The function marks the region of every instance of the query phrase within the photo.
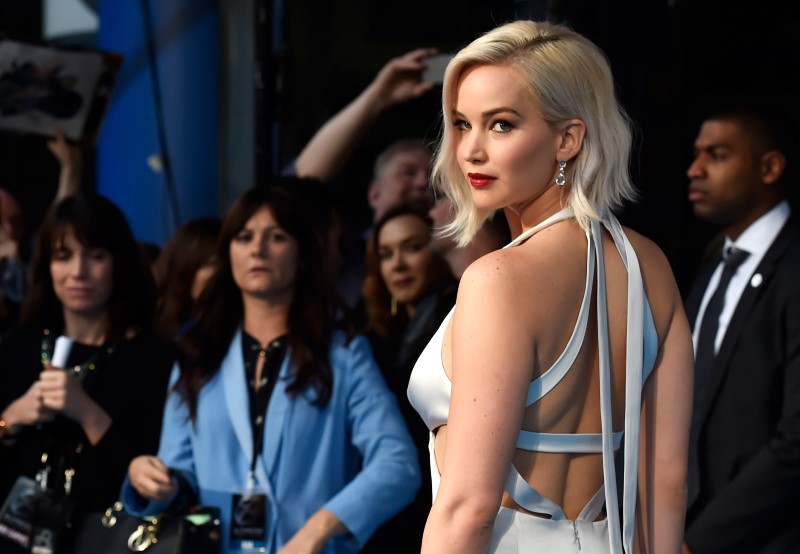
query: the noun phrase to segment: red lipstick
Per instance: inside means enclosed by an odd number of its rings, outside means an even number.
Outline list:
[[[486,187],[495,181],[497,178],[479,173],[468,173],[467,176],[472,186],[476,188],[482,188]]]

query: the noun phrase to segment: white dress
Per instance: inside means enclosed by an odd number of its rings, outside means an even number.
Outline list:
[[[577,323],[567,345],[554,365],[530,384],[526,406],[531,406],[551,391],[570,370],[582,346],[589,317],[593,283],[596,273],[597,281],[598,346],[600,354],[601,434],[555,434],[520,430],[517,448],[538,452],[603,453],[604,484],[584,508],[576,520],[569,520],[560,506],[531,487],[510,464],[505,489],[519,505],[532,512],[550,514],[550,520],[501,506],[495,521],[489,551],[495,553],[632,552],[638,454],[641,389],[652,368],[657,352],[657,337],[651,311],[645,296],[637,256],[615,217],[611,216],[601,222],[593,222],[588,236],[586,285]],[[624,431],[613,433],[611,420],[609,344],[601,224],[608,229],[628,271],[628,309],[626,367],[626,394]],[[447,423],[451,386],[441,361],[442,341],[451,316],[451,311],[418,359],[410,377],[408,399],[431,431]],[[614,453],[622,444],[623,432],[627,447],[624,452],[622,511],[618,505]],[[571,210],[565,209],[524,233],[505,247],[513,247],[543,228],[571,216]],[[437,492],[440,478],[433,452],[433,432],[429,444],[434,499]],[[605,504],[608,517],[596,522]]]

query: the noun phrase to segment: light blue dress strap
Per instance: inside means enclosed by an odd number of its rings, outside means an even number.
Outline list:
[[[516,444],[517,448],[529,451],[557,453],[578,453],[585,454],[602,452],[602,433],[585,433],[581,434],[575,433],[567,434],[543,433],[521,430]],[[618,449],[622,441],[623,431],[613,433],[613,442],[614,450]]]
[[[616,554],[624,552],[632,553],[639,439],[639,420],[643,374],[644,341],[643,332],[645,311],[649,312],[649,307],[645,303],[641,272],[635,252],[616,218],[610,214],[602,224],[607,227],[628,270],[628,317],[626,333],[626,390],[624,431],[614,432],[612,419],[610,347],[606,280],[601,226],[600,222],[593,221],[588,234],[589,244],[587,251],[587,285],[578,321],[566,349],[553,366],[531,385],[528,396],[528,405],[538,400],[553,388],[572,365],[582,344],[588,319],[588,310],[583,310],[590,300],[595,270],[597,274],[597,301],[601,427],[601,434],[560,434],[538,433],[521,430],[516,446],[525,450],[547,452],[602,453],[604,484],[583,509],[577,519],[594,521],[605,503],[608,520],[610,551]],[[535,491],[521,476],[512,464],[504,488],[518,504],[529,511],[550,514],[553,519],[566,519],[565,513],[559,505]],[[624,433],[625,439],[623,491],[622,532],[620,534],[620,514],[618,504],[614,451],[619,448]],[[573,215],[571,210],[565,209],[519,236],[507,246],[512,247],[542,228]],[[568,352],[575,343],[575,353]]]
[[[530,406],[543,397],[555,387],[566,374],[579,354],[585,334],[590,311],[588,302],[592,294],[595,259],[593,247],[590,240],[587,252],[587,274],[585,290],[578,320],[566,348],[551,367],[531,383],[528,393],[526,405]],[[554,214],[530,229],[526,230],[503,248],[509,248],[517,245],[539,231],[553,224],[572,217],[574,212],[569,206]]]
[[[595,494],[585,506],[580,513],[577,519],[583,521],[587,521],[594,522],[601,511],[605,503],[605,489],[602,485]]]
[[[514,466],[511,463],[504,488],[518,504],[529,511],[550,514],[553,519],[566,519],[562,508],[555,502],[541,495],[536,491],[523,479]],[[553,224],[572,217],[573,213],[572,208],[565,208],[531,228],[522,233],[503,248],[514,247],[540,230]],[[542,397],[535,395],[531,403],[531,389],[541,390],[541,386],[534,386],[535,380],[528,392],[529,405]],[[555,385],[564,375],[560,375],[551,386]],[[567,370],[571,364],[565,364]],[[591,292],[591,284],[587,287]],[[578,329],[573,331],[574,336]]]
[[[593,286],[593,279],[595,268],[595,255],[593,243],[588,240],[587,255],[586,284],[578,319],[565,349],[551,367],[531,383],[527,397],[526,406],[530,406],[545,396],[562,380],[574,363],[582,347],[590,312],[591,297]]]
[[[507,476],[504,488],[514,500],[518,504],[527,510],[532,512],[549,514],[553,520],[561,520],[566,519],[566,515],[560,505],[539,493],[527,483],[511,463],[509,472]]]
[[[600,392],[600,404],[602,439],[603,452],[602,454],[604,483],[608,524],[608,532],[610,551],[615,554],[621,552],[619,519],[616,480],[614,461],[614,453],[612,441],[613,429],[611,399],[611,373],[606,281],[604,262],[604,255],[600,225],[597,221],[591,221],[591,239],[595,244],[598,262],[597,267],[597,314]]]
[[[643,281],[637,256],[629,240],[623,231],[617,219],[612,217],[607,224],[616,244],[624,246],[623,259],[627,266],[628,276],[626,364],[625,436],[623,486],[623,545],[627,553],[633,553],[634,519],[637,491],[637,483],[642,385],[644,357],[644,296]]]
[[[513,247],[525,240],[539,231],[551,225],[569,218],[573,216],[573,211],[571,208],[567,207],[552,215],[547,218],[533,227],[523,232],[503,247],[503,249]]]
[[[622,534],[620,528],[613,450],[611,444],[612,426],[608,319],[606,297],[607,293],[603,260],[602,237],[599,222],[592,222],[592,237],[596,244],[598,255],[598,286],[597,290],[598,336],[600,356],[601,406],[601,426],[603,434],[603,454],[604,484],[609,527],[609,545],[612,553],[633,552],[634,517],[638,463],[639,427],[643,358],[643,336],[644,314],[643,287],[640,268],[633,248],[616,219],[611,215],[605,223],[628,269],[626,349],[625,438],[626,444],[623,461],[623,495]]]

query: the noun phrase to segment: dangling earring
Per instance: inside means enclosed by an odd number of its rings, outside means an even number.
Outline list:
[[[563,187],[566,182],[565,170],[566,162],[565,160],[558,160],[559,170],[555,180],[555,182],[558,186]]]
[[[392,316],[396,316],[397,314],[397,300],[396,298],[393,294],[391,297],[390,310],[390,312]]]

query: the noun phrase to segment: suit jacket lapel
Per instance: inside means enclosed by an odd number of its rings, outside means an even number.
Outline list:
[[[796,228],[787,222],[759,264],[754,273],[760,274],[762,279],[758,286],[752,286],[749,282],[745,288],[728,325],[713,366],[706,398],[701,407],[701,413],[697,415],[704,420],[730,366],[730,360],[744,328],[758,299],[769,286],[781,258],[796,233]]]
[[[243,356],[241,346],[241,327],[235,334],[221,368],[227,413],[244,457],[247,461],[248,467],[252,460],[253,451],[252,428],[249,411],[249,402]],[[282,433],[283,422],[286,418],[282,415],[286,410],[287,401],[285,393],[279,382],[274,389],[269,409],[269,414],[265,428],[265,451],[255,469],[257,483],[264,489],[269,497],[275,499],[268,476],[271,472]],[[287,362],[288,354],[280,370],[281,375],[288,372]],[[242,487],[246,486],[246,476],[243,476]],[[273,404],[277,404],[273,414]]]
[[[244,456],[249,464],[252,459],[253,446],[252,435],[252,428],[247,407],[249,405],[246,379],[241,344],[241,328],[235,334],[221,367],[227,413]]]
[[[263,467],[267,470],[265,475],[272,475],[282,439],[290,417],[290,413],[294,404],[286,393],[286,387],[289,382],[291,367],[290,363],[291,351],[288,348],[279,372],[278,381],[275,385],[267,409],[266,424],[264,428],[264,436]]]

